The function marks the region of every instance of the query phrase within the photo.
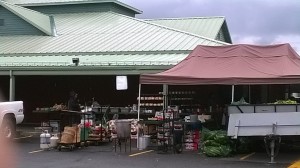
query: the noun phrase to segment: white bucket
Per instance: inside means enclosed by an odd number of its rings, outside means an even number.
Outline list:
[[[145,135],[140,137],[139,138],[139,143],[137,144],[139,144],[138,148],[139,150],[143,150],[147,148],[149,146],[150,142],[150,136],[149,135]]]

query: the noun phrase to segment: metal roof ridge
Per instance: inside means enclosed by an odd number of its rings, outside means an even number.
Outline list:
[[[56,31],[55,24],[53,16],[50,16],[37,11],[22,7],[22,6],[17,5],[0,0],[0,5],[24,20],[41,31],[48,35],[52,36],[56,36]],[[39,21],[36,21],[26,15],[29,15],[29,13],[31,17],[33,13],[40,17],[39,20]],[[48,24],[47,25],[39,23],[41,19],[47,23],[48,21]],[[18,11],[15,9],[18,9],[22,11]]]
[[[181,20],[196,19],[210,19],[221,18],[225,19],[225,16],[206,16],[202,17],[182,17],[166,18],[158,18],[146,19],[142,19],[147,21],[162,20]]]
[[[221,44],[227,45],[230,43],[226,43],[221,41],[216,40],[206,37],[202,36],[192,33],[180,30],[173,28],[172,28],[158,24],[145,21],[146,20],[131,17],[120,14],[113,12],[109,11],[109,12],[114,14],[117,15],[124,17],[130,18],[130,19],[142,22],[148,24],[152,25],[166,29],[177,32],[182,33],[187,35],[196,37],[200,38],[214,42]]]

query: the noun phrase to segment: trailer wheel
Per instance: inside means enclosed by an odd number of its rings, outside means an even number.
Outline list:
[[[16,133],[16,129],[15,122],[14,118],[13,118],[9,116],[5,116],[3,122],[1,126],[1,136],[5,137],[6,139],[10,139],[10,140],[14,138]]]

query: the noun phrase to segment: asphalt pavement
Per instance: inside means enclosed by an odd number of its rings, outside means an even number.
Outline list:
[[[133,142],[132,152],[127,151],[126,153],[122,147],[122,151],[117,150],[117,152],[114,151],[114,143],[102,143],[98,146],[79,147],[73,151],[66,149],[59,151],[57,149],[45,150],[41,150],[39,147],[39,131],[29,128],[22,128],[22,131],[17,139],[13,143],[16,147],[17,168],[86,168],[134,168],[195,168],[199,167],[204,168],[239,168],[243,167],[252,168],[268,167],[281,168],[288,167],[295,162],[300,159],[300,152],[295,151],[293,152],[282,152],[275,158],[276,164],[268,164],[270,160],[266,153],[262,152],[255,152],[247,154],[241,154],[226,158],[219,158],[207,157],[203,154],[199,153],[196,151],[184,151],[180,154],[174,154],[170,152],[166,154],[160,154],[153,150],[143,150],[143,151],[136,149]]]

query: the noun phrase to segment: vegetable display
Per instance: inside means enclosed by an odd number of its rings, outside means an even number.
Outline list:
[[[225,157],[230,155],[232,151],[232,149],[230,145],[230,141],[228,137],[227,136],[226,131],[218,130],[216,131],[203,131],[203,135],[202,139],[203,143],[203,153],[207,154],[206,155],[206,156],[213,157]]]

